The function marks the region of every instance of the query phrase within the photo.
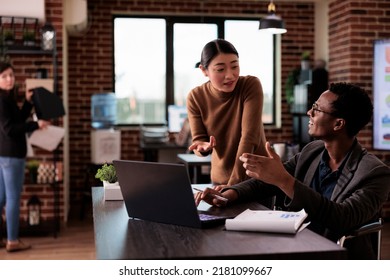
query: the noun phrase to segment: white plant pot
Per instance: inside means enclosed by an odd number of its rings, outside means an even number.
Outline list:
[[[309,70],[311,65],[310,64],[310,60],[301,60],[301,69],[304,70]]]
[[[106,182],[108,181],[103,181],[104,193],[104,200],[123,200],[123,198],[120,187],[118,182],[112,183]]]

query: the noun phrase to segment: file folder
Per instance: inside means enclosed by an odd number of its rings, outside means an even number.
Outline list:
[[[33,94],[32,98],[37,116],[39,120],[40,119],[49,120],[58,118],[64,116],[65,114],[63,103],[60,97],[52,93],[43,87],[38,87],[33,89],[32,88]]]

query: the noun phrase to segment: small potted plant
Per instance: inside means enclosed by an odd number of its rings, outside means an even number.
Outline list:
[[[301,66],[302,70],[305,70],[310,69],[310,55],[311,55],[310,51],[304,51],[301,55]]]
[[[113,164],[109,164],[105,163],[102,167],[98,169],[95,178],[99,179],[103,182],[104,192],[104,199],[107,200],[123,200],[123,198],[118,181],[116,173],[115,167]]]
[[[7,45],[13,45],[14,43],[15,37],[13,32],[11,31],[13,30],[6,29],[5,31],[4,29],[3,36],[4,44]]]
[[[35,32],[29,31],[27,30],[23,32],[23,42],[24,46],[35,46]]]
[[[29,160],[28,162],[27,160],[26,167],[27,168],[30,178],[30,182],[34,184],[38,183],[37,182],[38,173],[38,169],[40,164],[38,160]]]
[[[294,108],[293,107],[294,101],[294,93],[295,85],[299,84],[300,69],[299,67],[294,69],[288,74],[285,85],[285,89],[286,99],[289,106],[290,104],[290,109]]]

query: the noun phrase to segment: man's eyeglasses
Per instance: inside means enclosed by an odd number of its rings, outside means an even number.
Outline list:
[[[320,112],[334,116],[336,114],[332,112],[328,112],[318,109],[318,104],[314,103],[313,104],[311,110],[312,110],[311,112],[311,116],[313,117],[315,113],[315,111]]]

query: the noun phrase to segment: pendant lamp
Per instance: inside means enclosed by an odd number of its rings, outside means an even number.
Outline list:
[[[287,30],[285,29],[283,20],[278,16],[275,14],[276,8],[275,10],[275,5],[272,0],[271,0],[268,6],[268,15],[260,20],[259,30],[263,32],[267,32],[273,34],[282,34],[287,32]]]

